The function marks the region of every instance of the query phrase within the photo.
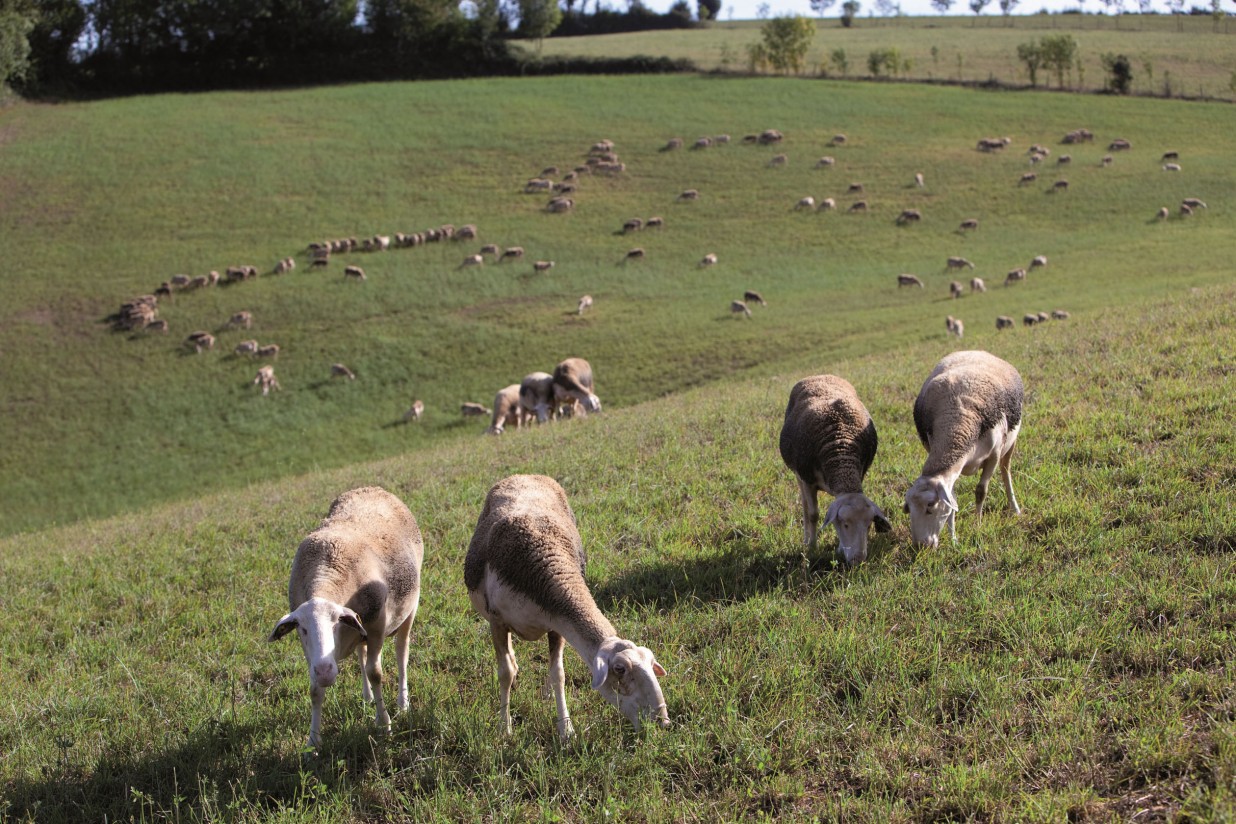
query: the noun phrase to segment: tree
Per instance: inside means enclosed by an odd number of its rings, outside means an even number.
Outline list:
[[[840,19],[843,27],[850,28],[861,9],[861,3],[857,0],[844,0],[841,7],[842,11]]]
[[[0,9],[0,87],[23,80],[30,68],[30,60],[31,50],[29,38],[35,27],[34,15],[29,11],[24,12],[16,9]]]
[[[1064,87],[1064,73],[1071,69],[1077,53],[1077,43],[1070,34],[1044,36],[1040,42],[1042,57],[1042,67],[1055,70],[1059,89]]]
[[[1012,12],[1020,3],[1020,0],[999,0],[999,6],[1003,15],[1008,19]]]
[[[1044,57],[1041,45],[1038,41],[1033,40],[1018,45],[1017,52],[1018,60],[1025,64],[1032,87],[1037,87],[1037,77],[1038,69],[1043,66]]]
[[[836,0],[810,0],[810,9],[821,17],[823,17],[830,8],[835,4]]]
[[[981,15],[986,6],[992,1],[990,0],[969,0],[969,6],[971,10],[975,15],[975,25],[977,22],[978,16]]]
[[[883,74],[891,77],[899,74],[904,64],[908,68],[908,64],[903,63],[899,50],[895,48],[883,48],[874,50],[869,53],[867,61],[869,72],[873,77],[879,77]]]
[[[1103,66],[1108,75],[1107,84],[1107,89],[1117,94],[1127,95],[1131,87],[1133,75],[1129,58],[1123,54],[1104,53],[1100,58]]]
[[[761,20],[768,20],[771,14],[771,5],[767,2],[762,2],[757,7],[757,18]]]
[[[875,10],[883,16],[895,16],[899,11],[899,3],[895,0],[874,0]]]
[[[557,0],[518,0],[519,18],[519,32],[524,37],[537,40],[539,49],[544,37],[548,36],[562,21],[562,11],[558,4]]]
[[[830,54],[830,63],[836,70],[840,72],[843,78],[847,76],[849,65],[847,54],[844,48],[836,48]]]
[[[954,0],[931,0],[932,7],[935,8],[938,13],[942,14],[947,14],[953,4]]]
[[[796,15],[781,16],[768,20],[761,29],[762,43],[768,63],[773,69],[782,73],[801,73],[807,52],[816,33],[815,25],[812,20]]]
[[[697,12],[699,20],[714,20],[718,19],[721,11],[722,4],[722,0],[698,0],[697,7]]]

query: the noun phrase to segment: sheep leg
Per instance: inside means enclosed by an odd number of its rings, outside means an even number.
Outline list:
[[[317,748],[321,742],[321,728],[322,710],[325,694],[325,688],[311,684],[310,694],[311,698],[311,724],[308,744],[309,748]]]
[[[367,646],[364,642],[357,644],[356,652],[356,656],[362,677],[362,696],[364,701],[368,702],[372,702],[374,697],[371,689],[367,675],[367,660],[366,656]]]
[[[814,551],[817,547],[819,512],[817,493],[816,489],[799,478],[798,482],[802,507],[804,515],[804,541],[809,550]]]
[[[984,504],[986,498],[990,480],[996,467],[998,460],[994,455],[989,460],[984,463],[982,467],[982,471],[975,491],[976,507],[976,517],[978,522],[981,523]]]
[[[518,670],[511,642],[509,627],[491,622],[491,631],[498,671],[500,694],[500,712],[504,733],[509,736],[512,732],[512,724],[510,712],[510,695]]]
[[[565,740],[573,736],[573,728],[567,708],[565,696],[565,673],[563,661],[564,637],[556,632],[551,631],[547,634],[549,654],[549,670],[547,685],[552,688],[556,704],[558,721],[558,731],[561,739]]]
[[[1000,458],[999,464],[1002,478],[1002,482],[1008,498],[1008,508],[1015,514],[1020,514],[1021,511],[1014,494],[1010,466],[1013,447]]]
[[[416,612],[416,605],[414,604],[412,611],[407,619],[395,632],[395,649],[397,658],[398,676],[397,710],[405,710],[409,707],[407,676],[407,667],[409,655],[409,647],[410,633]]]
[[[381,732],[389,733],[391,728],[391,722],[389,714],[384,704],[382,686],[383,676],[381,663],[382,647],[383,640],[380,634],[370,635],[370,639],[361,645],[372,643],[375,647],[367,652],[367,668],[365,672],[367,683],[371,686],[376,707],[375,724]]]

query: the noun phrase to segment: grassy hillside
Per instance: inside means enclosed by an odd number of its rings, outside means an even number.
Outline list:
[[[1179,284],[1168,298],[1134,297],[1035,328],[973,333],[974,341],[1018,365],[1028,388],[1026,422],[1013,466],[1023,516],[1009,517],[996,490],[981,527],[974,524],[971,478],[959,482],[959,543],[916,553],[898,503],[924,459],[911,422],[910,405],[924,376],[953,343],[904,335],[878,356],[797,355],[780,370],[501,439],[477,439],[156,508],[149,512],[0,540],[0,599],[11,615],[0,627],[0,819],[19,821],[597,821],[827,820],[832,821],[1229,821],[1236,817],[1236,678],[1232,655],[1236,610],[1236,398],[1230,337],[1236,288]],[[519,643],[514,736],[498,741],[494,667],[487,629],[470,611],[462,584],[462,557],[487,487],[510,472],[549,472],[568,489],[589,554],[590,585],[621,633],[651,647],[670,672],[663,682],[674,728],[637,735],[590,688],[586,670],[568,650],[568,700],[579,734],[567,747],[555,743],[552,702],[537,695],[546,664],[542,644]],[[341,490],[380,483],[407,500],[426,534],[424,594],[412,644],[412,711],[396,717],[392,737],[374,739],[351,665],[327,699],[322,752],[302,761],[309,711],[303,657],[292,641],[269,646],[262,639],[285,609],[286,576],[294,546]],[[865,487],[895,521],[892,534],[873,537],[871,561],[849,573],[830,569],[831,530],[815,556],[802,554],[796,489],[775,448],[785,397],[796,378],[827,369],[854,382],[880,429],[880,450]]]
[[[7,254],[0,313],[0,410],[10,448],[0,451],[0,530],[6,533],[131,509],[479,436],[485,423],[459,419],[461,400],[489,402],[497,389],[575,354],[591,360],[606,409],[620,409],[693,386],[811,356],[818,362],[940,344],[944,314],[959,314],[980,343],[997,316],[1064,307],[1083,320],[1099,308],[1230,280],[1231,191],[1236,190],[1227,107],[1054,95],[981,95],[963,90],[781,80],[672,77],[509,80],[377,85],[294,92],[168,96],[57,106],[17,106],[4,112],[0,231]],[[264,270],[289,254],[301,262],[295,273],[174,296],[159,305],[169,336],[116,333],[104,321],[124,301],[173,276],[250,263]],[[480,225],[481,241],[339,256],[325,272],[308,269],[304,249],[311,240],[420,230],[445,223]],[[582,178],[572,214],[547,215],[544,196],[521,194],[523,182],[549,164],[570,168],[601,138],[614,139],[626,173]],[[1060,135],[1084,124],[1100,142],[1074,148],[1068,193],[1048,194],[1058,173],[1048,160],[1034,186],[1018,186],[1031,142],[1058,146]],[[251,383],[259,363],[230,353],[248,337],[283,347],[275,366],[284,391],[263,398]],[[994,289],[954,304],[947,300],[946,256],[970,257]],[[800,196],[837,197],[844,208],[851,182],[864,183],[867,214],[794,212]],[[461,270],[457,264],[485,242],[526,247],[526,261]],[[668,137],[725,133],[736,142],[716,150],[660,152]],[[762,291],[770,305],[748,323],[731,319],[728,303],[750,287]],[[1153,220],[1157,208],[1198,196],[1211,204],[1193,219]],[[1043,253],[1052,264],[1016,288],[999,288],[1004,273]],[[192,356],[179,343],[195,328],[217,332],[217,350]],[[787,134],[777,148],[739,145],[738,137],[772,126]],[[621,237],[623,220],[664,215],[665,229]],[[1119,135],[1134,143],[1109,169],[1098,165],[1108,140]],[[976,139],[1007,134],[1015,141],[1003,154],[978,153]],[[254,312],[253,330],[224,330],[224,321],[240,308]],[[415,396],[428,406],[420,425],[396,424]],[[916,272],[928,283],[925,292],[894,287],[898,272]],[[1158,158],[1166,148],[1181,151],[1183,173],[1164,173]],[[329,365],[340,360],[357,372],[356,382],[330,381]],[[893,220],[909,206],[923,211],[923,223],[900,229]],[[344,263],[364,265],[366,283],[344,281]],[[573,310],[584,292],[596,297],[595,310],[579,318]],[[962,235],[955,228],[966,217],[980,217],[980,231]],[[704,192],[698,203],[674,202],[687,186]],[[626,250],[646,247],[646,259],[622,265]],[[533,259],[554,259],[555,269],[534,275]],[[837,131],[851,136],[842,149],[826,145]],[[838,158],[832,169],[813,168],[825,152]],[[789,155],[785,168],[768,166],[776,151]],[[707,270],[697,263],[709,251],[721,261]]]
[[[1100,58],[1107,53],[1128,55],[1133,66],[1133,93],[1233,100],[1233,39],[1236,35],[1231,19],[1216,24],[1209,17],[1127,16],[1117,20],[1096,15],[1031,15],[1003,17],[947,17],[859,18],[851,29],[842,28],[835,16],[817,21],[817,32],[807,56],[808,75],[868,77],[867,57],[872,50],[894,48],[910,63],[904,79],[980,83],[991,80],[1016,87],[1031,83],[1024,65],[1017,58],[1017,45],[1046,36],[1069,34],[1076,39],[1081,68],[1065,75],[1067,88],[1092,91],[1105,89],[1107,77]],[[760,41],[759,21],[720,22],[699,30],[646,32],[595,37],[552,38],[524,48],[551,56],[613,57],[651,55],[692,59],[702,70],[747,72],[747,46]],[[850,67],[844,73],[834,65],[830,56],[838,49],[845,51]],[[1037,83],[1056,89],[1057,79],[1042,70]]]

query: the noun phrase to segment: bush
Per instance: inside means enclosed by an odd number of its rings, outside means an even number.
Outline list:
[[[807,52],[815,35],[815,23],[807,18],[795,15],[778,17],[767,21],[761,29],[763,54],[769,65],[775,70],[782,73],[801,73]]]
[[[1110,91],[1117,94],[1125,95],[1129,93],[1131,87],[1133,75],[1129,58],[1123,54],[1106,53],[1101,56],[1101,62],[1108,75],[1106,87]]]

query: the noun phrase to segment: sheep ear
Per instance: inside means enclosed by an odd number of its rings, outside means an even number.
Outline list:
[[[839,509],[839,503],[837,499],[834,499],[827,510],[824,521],[824,525],[832,524],[835,520]]]
[[[598,691],[608,678],[609,665],[608,660],[599,653],[594,660],[593,665],[593,675],[592,688]]]
[[[359,616],[354,612],[350,610],[345,610],[340,618],[340,623],[347,625],[358,631],[362,639],[368,639],[367,632],[360,620]]]
[[[910,505],[908,499],[903,502],[903,514],[910,514]]]
[[[287,614],[278,621],[268,638],[268,642],[273,642],[281,638],[294,630],[298,627],[298,620],[291,614]]]
[[[951,490],[945,489],[942,492],[942,500],[950,507],[952,512],[956,512],[959,511],[959,507],[953,495]]]
[[[876,510],[876,514],[873,522],[877,533],[886,533],[892,530],[891,522],[877,505]]]
[[[652,669],[655,675],[659,677],[665,677],[667,673],[663,666],[658,663],[654,658],[652,664]]]

